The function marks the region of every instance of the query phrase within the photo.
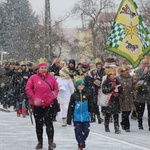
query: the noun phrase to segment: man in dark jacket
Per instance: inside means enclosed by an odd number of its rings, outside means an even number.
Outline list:
[[[59,76],[59,72],[61,68],[60,65],[60,60],[57,58],[55,58],[52,64],[49,68],[49,72],[52,72],[53,73],[55,77]]]

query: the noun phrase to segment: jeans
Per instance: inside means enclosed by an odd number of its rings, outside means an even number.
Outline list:
[[[16,108],[25,108],[26,106],[26,100],[25,99],[21,102],[17,101],[16,104]]]

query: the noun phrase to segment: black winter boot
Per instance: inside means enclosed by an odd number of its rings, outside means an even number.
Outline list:
[[[125,131],[125,127],[123,122],[120,123],[123,131],[124,129]]]
[[[143,130],[144,129],[143,126],[143,121],[141,117],[139,120],[138,118],[138,124],[139,130]]]
[[[131,119],[136,120],[137,118],[137,114],[136,110],[133,110],[132,114],[131,115]]]
[[[142,125],[139,125],[139,130],[143,130],[144,129]]]
[[[105,132],[110,132],[109,125],[107,125],[109,124],[105,125]]]
[[[99,124],[100,124],[104,121],[103,120],[100,116],[101,115],[97,115],[98,123]]]
[[[122,132],[119,130],[119,126],[117,125],[115,125],[114,128],[115,128],[115,132],[116,134],[120,134]]]
[[[43,147],[43,139],[42,139],[40,140],[39,140],[37,145],[35,149],[42,149]]]
[[[93,112],[91,115],[91,122],[96,122],[95,114]]]
[[[56,144],[52,142],[54,141],[51,139],[49,139],[48,143],[49,145],[48,150],[54,150],[52,149],[56,148]]]

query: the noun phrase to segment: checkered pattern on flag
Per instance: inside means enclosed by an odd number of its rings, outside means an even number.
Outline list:
[[[111,33],[109,39],[108,37],[107,45],[109,45],[115,48],[118,48],[121,43],[123,40],[125,36],[124,30],[125,30],[124,26],[120,25],[122,24],[115,22],[117,23],[114,23]]]
[[[122,0],[121,4],[120,5],[116,16],[114,20],[114,24],[113,24],[111,32],[109,37],[108,38],[105,48],[107,50],[117,54],[123,57],[130,62],[133,67],[136,68],[140,63],[144,56],[150,52],[150,35],[148,30],[143,20],[142,21],[142,16],[141,16],[137,6],[134,0]]]
[[[143,45],[142,50],[143,50],[147,48],[149,45],[150,47],[150,41],[149,43],[148,39],[144,33],[144,31],[141,25],[139,25],[137,26],[138,32],[138,34],[140,39],[142,43],[142,47]]]

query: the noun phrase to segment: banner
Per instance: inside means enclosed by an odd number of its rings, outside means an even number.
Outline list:
[[[123,57],[129,61],[134,68],[136,68],[147,53],[149,53],[150,49],[150,35],[146,26],[142,19],[142,18],[139,12],[138,8],[136,4],[133,0],[122,0],[122,1],[119,8],[112,27],[111,33],[108,39],[105,49],[115,53]]]

